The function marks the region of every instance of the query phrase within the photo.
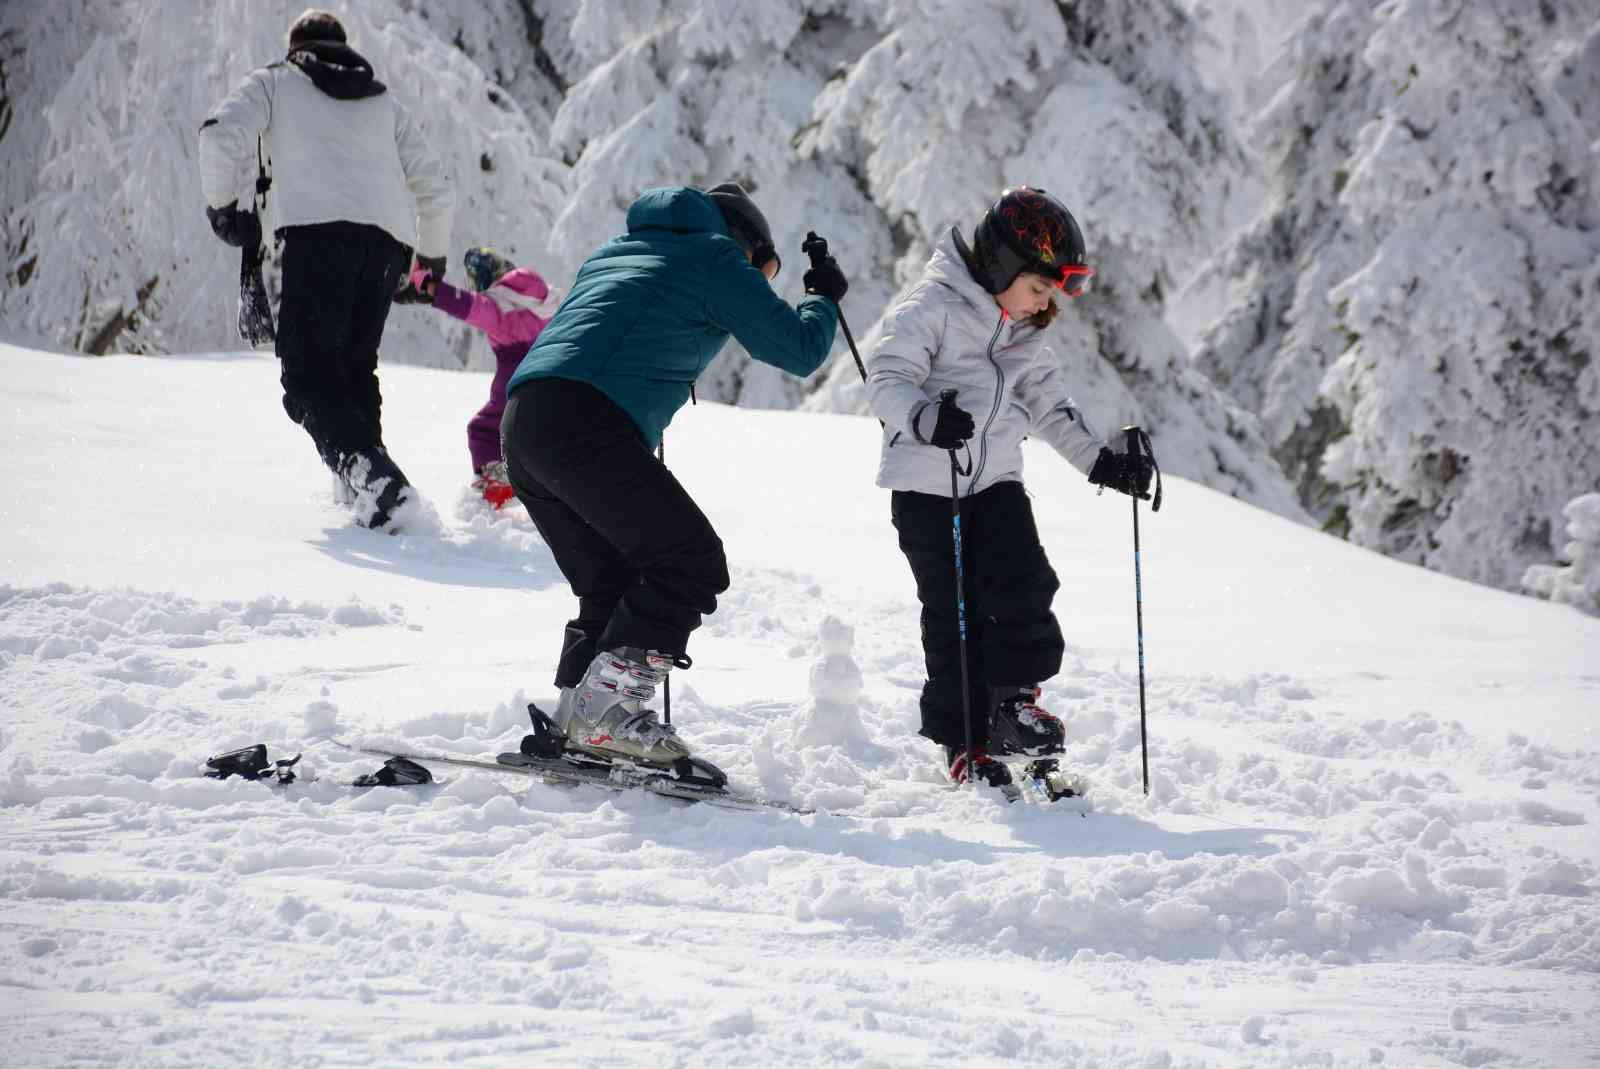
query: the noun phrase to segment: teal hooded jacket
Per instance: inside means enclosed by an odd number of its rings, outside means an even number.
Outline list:
[[[529,381],[547,377],[574,380],[594,385],[633,419],[648,447],[654,450],[673,415],[688,400],[695,381],[732,335],[756,359],[798,376],[810,375],[822,365],[832,348],[838,311],[830,299],[813,294],[793,308],[777,295],[730,234],[720,210],[708,194],[686,186],[647,190],[629,207],[626,233],[604,244],[582,265],[566,298],[507,383],[508,395]]]

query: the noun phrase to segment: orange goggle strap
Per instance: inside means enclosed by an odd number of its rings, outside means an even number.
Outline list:
[[[1089,282],[1095,275],[1094,269],[1085,265],[1066,265],[1061,268],[1056,286],[1066,294],[1074,297],[1083,293],[1087,288]]]

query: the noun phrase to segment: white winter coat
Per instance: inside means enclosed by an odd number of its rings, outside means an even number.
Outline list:
[[[452,184],[439,157],[427,145],[408,110],[388,91],[363,99],[343,100],[326,95],[295,64],[284,62],[252,71],[212,112],[199,135],[199,162],[202,191],[208,204],[217,209],[238,198],[245,170],[252,180],[257,172],[257,137],[261,137],[272,180],[267,202],[273,228],[341,221],[376,225],[425,256],[447,255],[454,196]]]
[[[1074,466],[1087,473],[1105,442],[1089,427],[1068,396],[1064,375],[1039,328],[1026,321],[1015,322],[1003,316],[992,295],[974,280],[957,251],[952,233],[939,243],[919,283],[890,310],[868,366],[867,393],[871,410],[885,424],[877,485],[890,489],[950,496],[950,453],[926,443],[936,420],[938,395],[945,389],[957,389],[956,404],[972,415],[976,428],[970,442],[970,474],[957,477],[960,496],[969,496],[1002,481],[1022,481],[1021,441],[1030,434],[1044,440]],[[956,451],[963,466],[968,462],[967,449]]]

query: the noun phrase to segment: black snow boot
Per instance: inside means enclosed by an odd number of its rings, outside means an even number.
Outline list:
[[[377,530],[390,527],[396,508],[411,496],[412,488],[405,476],[381,444],[352,454],[342,463],[339,475],[355,496],[354,507],[357,524]]]

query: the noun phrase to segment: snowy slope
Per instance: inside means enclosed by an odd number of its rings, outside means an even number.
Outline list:
[[[465,495],[464,423],[488,386],[485,376],[385,366],[387,441],[432,504],[396,538],[351,527],[303,435],[281,415],[273,360],[252,354],[93,360],[0,348],[0,981],[0,1037],[19,1065],[210,1065],[224,1046],[246,1064],[615,1064],[924,1065],[970,1052],[981,1065],[1176,1066],[1585,1066],[1599,1058],[1600,739],[1600,620],[1391,562],[1177,479],[1160,514],[1141,513],[1153,792],[1140,794],[1129,510],[1041,449],[1029,454],[1035,508],[1057,572],[1069,658],[1044,697],[1069,722],[1071,762],[1095,778],[1098,812],[1086,819],[947,788],[915,727],[920,665],[913,591],[873,478],[877,427],[858,417],[697,406],[669,429],[666,454],[726,539],[735,582],[673,686],[674,721],[745,786],[834,811],[810,817],[733,813],[449,770],[434,788],[354,791],[338,784],[376,766],[331,745],[335,736],[482,756],[516,744],[525,701],[547,698],[559,628],[571,609],[558,572],[522,514],[487,515]],[[319,777],[281,790],[197,775],[208,754],[261,740]],[[848,628],[848,653],[822,654],[828,618]]]

